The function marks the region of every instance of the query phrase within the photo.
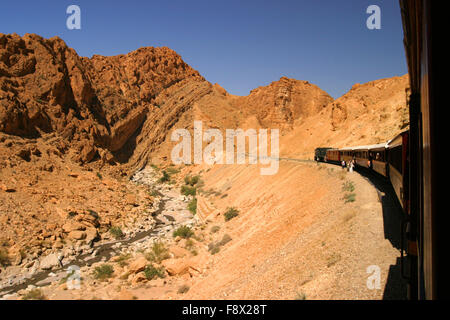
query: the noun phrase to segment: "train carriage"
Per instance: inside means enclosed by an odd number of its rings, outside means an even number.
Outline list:
[[[368,147],[368,160],[371,162],[370,167],[375,171],[385,177],[388,177],[387,163],[386,158],[386,143],[381,143],[383,144],[379,144],[373,145]]]
[[[339,152],[341,161],[343,160],[348,164],[351,160],[352,162],[353,156],[353,152],[352,148],[342,148],[344,149],[339,149]]]
[[[319,162],[321,161],[325,161],[326,158],[326,154],[329,149],[332,149],[328,147],[320,147],[322,148],[317,148],[315,149],[315,153],[314,160]]]
[[[326,151],[325,162],[334,163],[340,163],[341,161],[340,153],[339,149],[330,149]]]
[[[368,150],[367,146],[358,146],[352,148],[353,154],[353,158],[355,161],[356,165],[360,166],[361,167],[368,167]]]
[[[409,131],[404,131],[395,137],[387,143],[386,148],[388,175],[389,179],[402,206],[406,213],[408,211],[407,195],[408,175],[408,166],[407,162],[408,144],[408,139]]]

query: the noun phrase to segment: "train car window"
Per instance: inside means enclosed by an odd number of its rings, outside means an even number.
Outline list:
[[[389,158],[389,163],[401,173],[402,173],[402,146],[397,146],[397,147],[390,149],[389,152],[388,156]]]

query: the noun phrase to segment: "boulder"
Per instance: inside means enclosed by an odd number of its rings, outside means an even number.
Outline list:
[[[144,273],[142,272],[140,272],[134,276],[131,281],[132,285],[135,285],[141,283],[146,282],[148,281]]]
[[[62,226],[64,232],[69,233],[73,231],[82,231],[86,229],[86,227],[82,224],[78,222],[74,221],[71,220],[64,224],[63,227]]]
[[[85,239],[87,235],[86,232],[82,231],[72,231],[68,234],[68,238],[70,239],[77,240],[81,240]]]
[[[130,263],[128,269],[129,273],[138,273],[144,270],[149,263],[145,257],[140,257]]]
[[[177,275],[181,275],[189,272],[190,265],[189,265],[188,261],[181,259],[170,259],[162,261],[162,264],[166,270],[169,275],[173,276]]]
[[[54,267],[60,266],[61,264],[61,263],[57,254],[55,253],[53,253],[43,258],[40,262],[40,267],[44,270],[49,270]]]
[[[85,230],[86,236],[86,240],[88,243],[92,243],[94,241],[98,238],[98,232],[96,228],[92,227],[93,228],[88,228]]]

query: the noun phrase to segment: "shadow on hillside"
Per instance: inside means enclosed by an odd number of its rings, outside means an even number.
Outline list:
[[[399,250],[401,249],[401,226],[404,215],[400,203],[390,182],[385,178],[364,168],[358,168],[358,173],[369,181],[377,190],[382,207],[383,214],[384,234],[385,239],[389,240],[394,247]],[[402,300],[407,298],[407,291],[406,282],[401,275],[401,263],[400,258],[397,258],[396,264],[390,266],[389,273],[383,295],[383,299],[392,300]]]

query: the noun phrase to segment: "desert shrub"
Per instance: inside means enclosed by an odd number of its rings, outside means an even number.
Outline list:
[[[125,253],[127,254],[121,254],[116,261],[121,267],[125,267],[123,266],[128,265],[128,261],[131,257],[131,254],[129,253]]]
[[[213,226],[210,231],[211,233],[215,233],[219,231],[220,230],[220,226]]]
[[[219,252],[222,246],[223,246],[232,240],[232,238],[227,234],[225,234],[220,241],[215,242],[211,242],[208,246],[208,251],[213,255]]]
[[[213,255],[219,252],[220,250],[220,245],[217,244],[219,243],[215,243],[213,242],[208,245],[208,251]]]
[[[190,288],[190,287],[186,285],[183,285],[179,287],[178,292],[179,294],[183,294],[188,292]]]
[[[227,234],[225,234],[219,242],[219,245],[222,246],[223,246],[232,240],[232,238]]]
[[[114,270],[112,266],[108,264],[103,264],[99,266],[97,266],[94,270],[94,276],[95,278],[100,280],[104,280],[111,277],[114,272]]]
[[[183,185],[181,188],[181,193],[186,196],[190,196],[188,195],[195,196],[196,194],[196,187],[192,187],[188,185]]]
[[[0,266],[5,267],[9,265],[10,263],[10,259],[8,254],[6,250],[2,248],[0,248]]]
[[[169,173],[165,170],[163,170],[162,173],[163,175],[158,181],[162,183],[170,181],[170,177]]]
[[[103,177],[101,173],[100,172],[96,172],[98,173],[96,174],[99,179],[103,179]]]
[[[120,239],[124,237],[124,234],[120,227],[111,227],[109,231],[113,236],[116,239]]]
[[[341,260],[341,255],[337,253],[333,253],[327,260],[327,266],[328,268],[334,265]]]
[[[298,292],[295,298],[295,300],[306,300],[306,294],[302,292],[299,293]]]
[[[184,180],[186,185],[194,186],[199,182],[200,178],[199,176],[192,176],[186,175],[188,176],[185,176]]]
[[[350,194],[346,194],[344,197],[345,203],[352,202],[353,202],[357,199],[355,199],[356,195],[355,193],[348,193]]]
[[[187,239],[185,244],[185,248],[189,250],[190,249],[194,247],[195,245],[194,241],[190,239]]]
[[[46,298],[42,291],[41,290],[36,288],[37,289],[33,289],[26,293],[22,298],[22,300],[45,300]]]
[[[145,255],[146,259],[150,261],[159,263],[164,260],[170,258],[170,256],[167,248],[164,243],[160,242],[154,242],[150,252],[146,253]]]
[[[228,221],[232,219],[237,216],[238,216],[239,211],[234,207],[229,207],[231,208],[228,208],[224,215],[225,221]]]
[[[179,170],[173,167],[170,167],[166,169],[167,173],[170,175],[176,174],[180,172]]]
[[[164,269],[163,267],[157,268],[152,265],[148,265],[144,270],[145,277],[149,280],[151,280],[158,277],[160,278],[164,278],[165,276]]]
[[[68,216],[71,218],[76,217],[74,216],[78,215],[78,213],[74,211],[69,211]]]
[[[355,186],[354,186],[353,182],[349,181],[345,181],[347,182],[343,183],[342,190],[346,192],[353,192],[355,190]]]
[[[198,199],[194,198],[188,203],[188,209],[191,213],[195,215],[197,210],[197,200]]]
[[[173,232],[173,237],[175,237],[179,236],[182,238],[188,239],[194,235],[194,233],[190,227],[188,226],[181,226]]]

